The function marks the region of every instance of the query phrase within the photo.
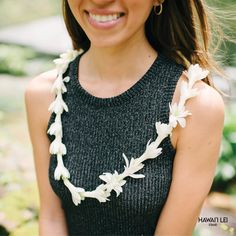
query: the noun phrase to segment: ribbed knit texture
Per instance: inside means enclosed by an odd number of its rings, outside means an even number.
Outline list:
[[[168,123],[169,111],[169,104],[172,99],[177,82],[184,68],[160,53],[157,58],[142,78],[130,88],[120,95],[110,98],[99,98],[90,94],[81,86],[77,75],[80,55],[70,64],[66,73],[72,78],[66,85],[68,91],[62,96],[68,106],[69,112],[63,112],[62,116],[63,132],[63,142],[67,148],[67,155],[63,156],[64,163],[71,175],[70,181],[75,185],[89,191],[94,190],[98,185],[105,183],[98,177],[104,172],[114,173],[115,169],[119,173],[123,172],[125,163],[122,155],[123,151],[129,159],[138,157],[144,152],[149,138],[153,140],[157,137],[155,126],[156,121]],[[153,235],[159,216],[167,198],[172,178],[172,170],[175,151],[168,136],[161,144],[163,150],[161,155],[154,159],[145,161],[143,169],[137,172],[146,175],[143,179],[126,178],[127,182],[123,187],[123,192],[116,198],[116,193],[112,190],[109,202],[101,203],[96,199],[87,198],[77,206],[73,204],[70,192],[62,182],[54,180],[54,172],[57,162],[55,154],[50,156],[49,177],[52,188],[61,200],[67,223],[69,235],[73,236],[86,235]],[[55,118],[55,113],[52,113],[48,125],[48,129]],[[48,138],[52,142],[55,137],[48,134]]]

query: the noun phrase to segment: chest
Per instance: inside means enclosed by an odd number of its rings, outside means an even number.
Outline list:
[[[134,86],[137,81],[135,80],[129,80],[109,81],[104,81],[86,80],[80,79],[80,81],[79,82],[81,87],[90,94],[96,97],[102,98],[106,98],[113,97],[117,96],[123,93],[129,89],[133,86]]]

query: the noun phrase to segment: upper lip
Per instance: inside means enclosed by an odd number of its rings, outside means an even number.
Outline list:
[[[120,14],[124,12],[115,11],[104,9],[89,9],[91,10],[87,10],[87,12],[92,14],[95,15],[107,15]]]

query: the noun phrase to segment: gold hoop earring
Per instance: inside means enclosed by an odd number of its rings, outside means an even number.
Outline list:
[[[154,6],[154,12],[156,15],[160,15],[162,13],[163,7],[161,3],[160,5],[158,5]],[[157,11],[157,7],[160,6],[160,9],[158,13]]]

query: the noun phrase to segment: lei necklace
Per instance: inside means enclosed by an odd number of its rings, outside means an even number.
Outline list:
[[[153,141],[149,140],[146,145],[146,149],[140,157],[129,160],[124,153],[122,154],[125,161],[124,171],[120,174],[115,170],[113,174],[106,172],[100,175],[99,178],[105,182],[105,184],[101,184],[94,190],[88,191],[83,188],[74,186],[70,181],[70,174],[68,170],[64,165],[62,156],[67,154],[66,146],[62,142],[63,132],[62,128],[61,115],[64,111],[68,112],[68,108],[62,97],[63,93],[67,92],[67,89],[65,85],[70,79],[68,76],[63,79],[63,74],[65,73],[70,62],[74,60],[77,56],[83,52],[82,48],[81,50],[69,50],[65,53],[61,54],[59,58],[54,60],[57,71],[57,77],[51,89],[51,92],[56,94],[55,100],[49,106],[48,110],[56,114],[55,120],[51,125],[47,132],[48,133],[56,137],[50,145],[49,152],[52,154],[56,154],[57,158],[57,166],[54,173],[54,179],[59,181],[61,178],[64,184],[69,190],[71,194],[73,203],[77,206],[83,200],[86,198],[94,198],[101,202],[105,202],[110,200],[108,198],[113,189],[116,193],[117,198],[123,190],[122,187],[126,182],[125,178],[129,176],[136,179],[146,177],[142,174],[134,174],[138,171],[141,170],[144,166],[143,162],[148,159],[154,159],[162,153],[162,148],[159,147],[160,144],[167,136],[172,134],[172,130],[179,124],[183,129],[186,124],[185,118],[192,114],[185,109],[185,103],[188,99],[197,95],[198,91],[193,86],[197,81],[201,80],[207,76],[209,72],[208,70],[203,70],[198,64],[192,65],[187,69],[189,70],[182,72],[187,76],[188,81],[181,81],[180,97],[179,102],[172,105],[169,103],[170,112],[168,124],[157,122],[155,124],[157,134],[157,138]]]

